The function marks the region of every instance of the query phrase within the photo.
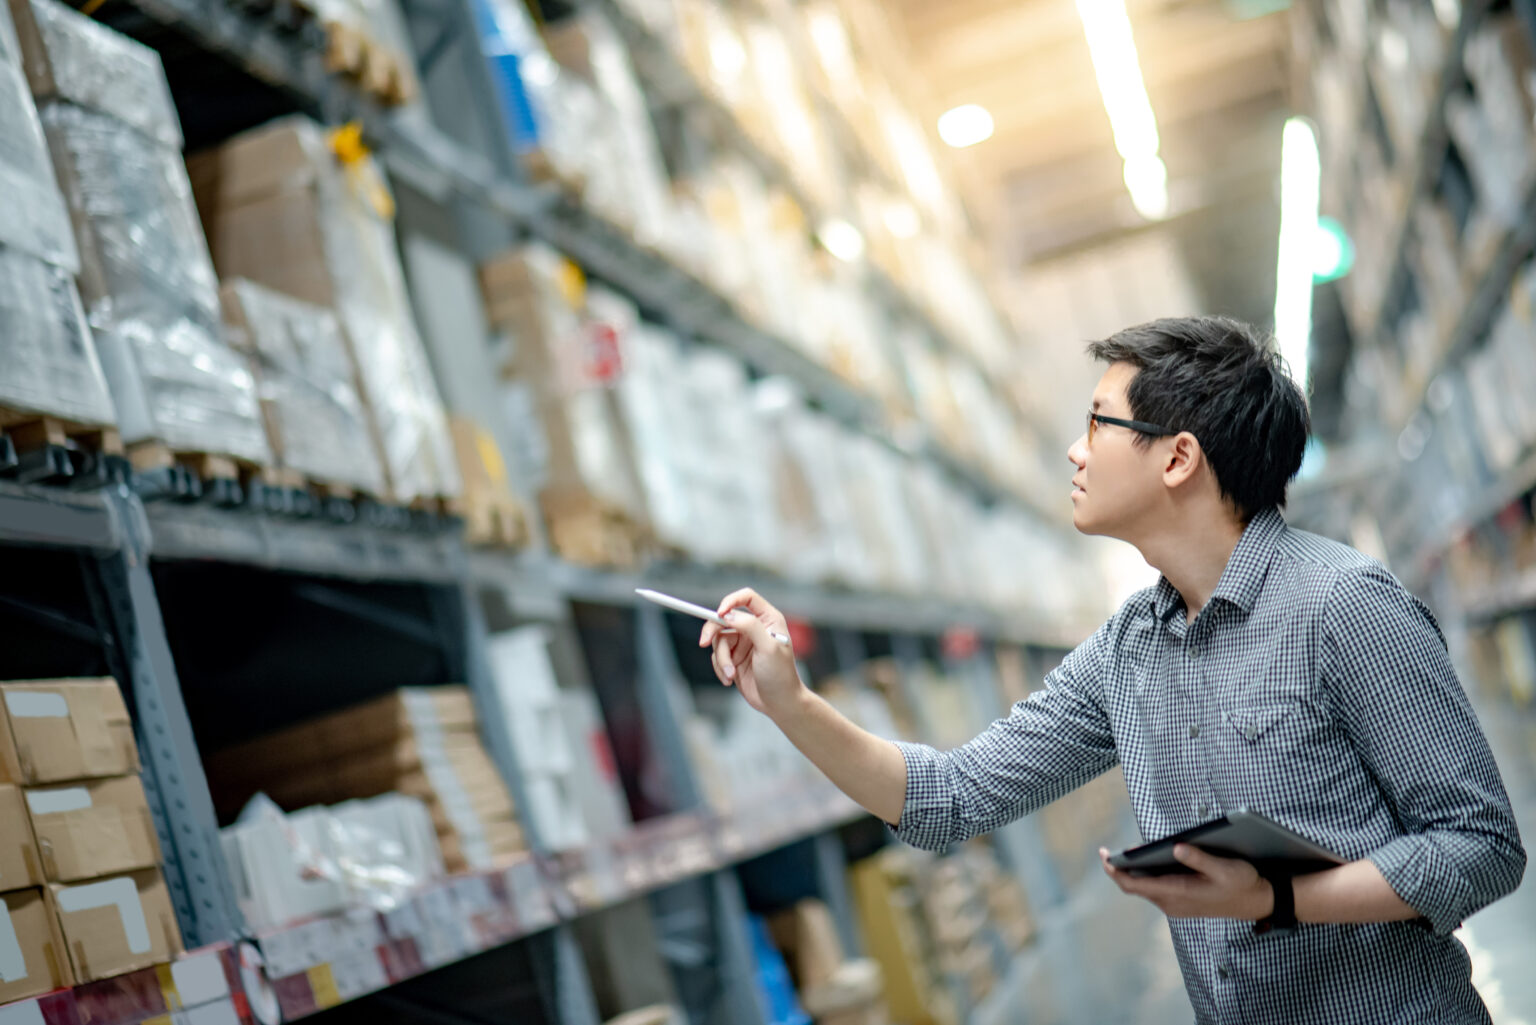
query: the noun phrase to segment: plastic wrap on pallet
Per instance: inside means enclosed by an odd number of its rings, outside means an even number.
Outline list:
[[[394,496],[398,500],[437,495],[456,495],[462,490],[444,408],[410,309],[392,223],[380,215],[358,175],[327,160],[321,186],[331,200],[320,205],[329,268],[336,286],[336,310],[353,345],[358,368],[377,426]],[[380,174],[369,162],[368,175]]]
[[[42,111],[42,120],[75,222],[81,254],[80,286],[100,359],[118,408],[119,424],[126,441],[158,440],[175,449],[216,453],[260,462],[270,459],[252,378],[244,357],[224,344],[215,277],[178,152],[157,145],[111,117],[66,104],[51,104]]]
[[[155,51],[53,0],[32,0],[25,9],[13,0],[28,81],[39,100],[54,98],[107,115],[133,128],[162,146],[178,149],[184,144],[179,121],[160,57]]]
[[[349,149],[346,163],[339,159],[324,128],[301,116],[272,122],[189,161],[218,267],[225,277],[244,277],[335,311],[346,335],[393,499],[399,501],[460,493],[461,484],[444,408],[408,301],[392,223],[392,199],[376,164],[361,149]]]
[[[221,292],[230,344],[251,355],[270,446],[277,464],[321,481],[349,485],[374,495],[384,493],[383,473],[375,451],[341,326],[331,310],[292,298],[246,280],[227,281]]]
[[[8,64],[20,68],[22,59],[18,38],[11,15],[6,4],[0,2],[0,64]]]
[[[35,108],[20,70],[0,60],[0,194],[6,198],[0,205],[0,243],[73,271],[78,270],[78,258],[68,212],[49,161],[47,144]]]
[[[67,272],[21,252],[0,246],[0,360],[6,368],[0,379],[0,404],[15,409],[41,413],[90,424],[114,424],[115,412],[72,277]]]

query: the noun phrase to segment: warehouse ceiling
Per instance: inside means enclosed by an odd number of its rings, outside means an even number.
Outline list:
[[[916,70],[936,100],[932,116],[960,104],[979,104],[992,112],[997,130],[989,141],[952,152],[977,223],[993,226],[992,251],[1013,266],[1027,265],[1139,231],[1158,230],[1136,213],[1129,197],[1075,2],[1066,0],[886,0],[886,10],[899,13]],[[1169,178],[1170,217],[1166,226],[1178,243],[1208,309],[1267,325],[1272,318],[1281,130],[1287,112],[1289,18],[1274,0],[1125,0]]]

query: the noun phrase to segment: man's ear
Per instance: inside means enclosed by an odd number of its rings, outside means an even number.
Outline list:
[[[1177,487],[1191,480],[1199,471],[1204,463],[1204,455],[1199,443],[1193,434],[1186,431],[1175,435],[1165,457],[1164,475],[1165,483],[1171,487]]]

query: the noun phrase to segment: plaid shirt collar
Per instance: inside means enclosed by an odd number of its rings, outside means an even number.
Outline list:
[[[1224,601],[1240,609],[1244,615],[1252,611],[1266,577],[1274,553],[1286,529],[1286,522],[1278,507],[1270,507],[1256,514],[1247,525],[1225,568],[1211,599],[1215,601]],[[1159,621],[1166,622],[1183,604],[1182,594],[1163,576],[1159,579],[1153,599],[1153,611]]]

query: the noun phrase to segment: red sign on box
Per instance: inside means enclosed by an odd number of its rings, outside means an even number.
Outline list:
[[[620,334],[613,325],[601,322],[594,322],[588,325],[583,365],[583,376],[589,382],[599,384],[611,384],[621,375],[623,368]]]
[[[980,636],[974,628],[966,627],[952,627],[944,633],[942,640],[942,649],[945,657],[957,660],[969,659],[980,651]]]

